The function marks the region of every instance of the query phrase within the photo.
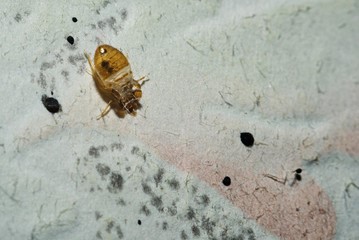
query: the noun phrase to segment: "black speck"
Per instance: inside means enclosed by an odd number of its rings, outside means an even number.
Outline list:
[[[188,239],[188,235],[186,234],[184,230],[182,230],[181,235],[181,239],[183,240],[187,240]]]
[[[96,220],[100,219],[103,215],[98,211],[95,211],[95,216]]]
[[[152,190],[150,186],[149,187],[146,183],[142,183],[142,188],[144,193],[150,195],[152,194]]]
[[[302,180],[302,176],[301,175],[296,173],[295,175],[295,179],[298,181],[301,181]]]
[[[298,208],[296,208],[297,213],[299,211],[301,210]]]
[[[171,189],[176,190],[178,190],[180,188],[180,184],[176,179],[172,179],[168,181],[168,183],[171,188]]]
[[[149,216],[151,213],[149,209],[148,209],[146,205],[143,205],[140,210],[140,213],[142,213],[146,215],[147,216]]]
[[[168,228],[168,223],[167,222],[163,222],[162,224],[162,228],[163,230],[167,230]]]
[[[78,21],[76,17],[73,17],[72,20],[75,24],[77,21]]]
[[[109,174],[110,172],[110,167],[107,166],[107,165],[100,163],[99,162],[96,166],[96,168],[99,174],[103,177]]]
[[[198,237],[200,236],[200,229],[195,225],[194,224],[191,228],[193,236]]]
[[[141,225],[142,224],[141,220],[139,220],[137,221],[138,225]]]
[[[252,134],[248,132],[242,132],[240,135],[241,141],[244,145],[248,147],[252,147],[254,143],[254,138]]]
[[[121,175],[113,172],[111,173],[110,182],[108,186],[108,189],[110,193],[117,193],[117,192],[122,190],[123,186],[123,179]]]
[[[119,224],[117,227],[116,225],[116,232],[119,239],[123,239],[124,236],[120,226]]]
[[[299,174],[303,171],[301,170],[303,169],[299,168],[294,171],[298,174]]]
[[[74,43],[74,38],[72,36],[68,36],[67,39],[67,40],[72,46]]]
[[[18,12],[14,18],[16,22],[20,22],[22,19],[22,17],[20,13],[19,14]]]
[[[164,211],[163,210],[163,203],[161,197],[157,196],[153,196],[151,199],[151,204],[160,212]]]
[[[191,220],[195,218],[195,213],[193,208],[189,207],[187,211],[187,212],[186,216],[188,220]]]
[[[160,168],[160,170],[159,168],[157,172],[153,177],[155,181],[157,187],[158,185],[158,184],[162,182],[163,177],[164,173],[164,169],[163,168]]]
[[[230,186],[231,182],[231,178],[227,176],[223,178],[225,179],[222,180],[223,185],[228,186]]]
[[[52,97],[47,97],[47,95],[42,95],[42,96],[41,100],[46,109],[53,114],[58,112],[61,111],[61,106],[58,101],[58,100]]]
[[[108,222],[106,230],[108,233],[111,233],[112,229],[114,226],[114,221],[109,221],[111,222]]]
[[[122,9],[120,12],[121,16],[121,18],[123,21],[127,19],[128,13],[126,9]]]

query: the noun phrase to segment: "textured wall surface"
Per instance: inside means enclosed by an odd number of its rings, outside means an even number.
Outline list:
[[[235,239],[359,239],[359,234],[359,73],[359,0],[298,1],[222,1],[216,0],[200,1],[119,1],[14,1],[3,1],[0,12],[0,52],[1,84],[0,93],[0,239]],[[100,43],[107,43],[121,50],[129,59],[135,78],[146,76],[150,79],[143,87],[142,108],[136,117],[119,118],[112,110],[104,119],[95,120],[106,104],[97,91],[91,76],[87,72],[89,68],[83,53],[93,53]],[[53,115],[46,109],[42,101],[44,95],[57,99],[62,109]],[[244,132],[252,133],[254,146],[245,146]]]

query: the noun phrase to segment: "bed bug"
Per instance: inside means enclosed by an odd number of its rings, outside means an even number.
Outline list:
[[[130,65],[125,55],[119,50],[109,45],[101,45],[97,47],[94,56],[94,62],[92,62],[90,57],[86,52],[85,55],[91,68],[91,74],[94,80],[98,90],[103,98],[108,104],[97,119],[104,117],[112,108],[120,117],[124,117],[127,113],[135,117],[137,110],[141,108],[139,101],[142,96],[141,84],[139,82],[145,78],[143,77],[138,80],[134,80]]]

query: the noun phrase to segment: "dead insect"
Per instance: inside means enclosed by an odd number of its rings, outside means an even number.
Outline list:
[[[138,82],[143,81],[144,77],[143,77],[138,80],[134,80],[129,62],[122,52],[112,46],[106,45],[101,45],[96,48],[93,64],[90,57],[86,52],[85,55],[91,67],[91,74],[102,97],[108,104],[97,119],[104,117],[110,110],[112,108],[120,117],[124,117],[128,113],[135,117],[136,111],[142,107],[139,101],[142,96],[141,84]]]

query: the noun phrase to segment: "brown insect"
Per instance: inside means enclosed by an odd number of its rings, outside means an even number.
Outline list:
[[[127,59],[121,51],[109,45],[101,45],[96,48],[93,64],[90,57],[86,52],[85,55],[91,67],[91,74],[100,93],[103,98],[108,104],[97,119],[104,117],[112,108],[120,117],[124,117],[128,113],[135,117],[136,111],[142,107],[139,101],[142,96],[141,85],[139,82],[145,78],[143,77],[138,80],[134,80],[130,65]]]

